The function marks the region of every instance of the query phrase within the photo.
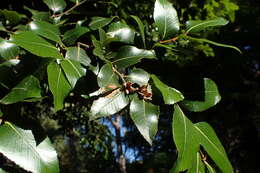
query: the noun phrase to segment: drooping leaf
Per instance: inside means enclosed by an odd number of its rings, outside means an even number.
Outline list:
[[[174,88],[168,86],[162,82],[156,77],[158,76],[152,75],[151,76],[156,87],[161,91],[165,104],[174,104],[184,99],[184,97],[181,92],[180,92]]]
[[[107,18],[103,17],[93,17],[92,16],[91,21],[89,24],[90,29],[95,30],[96,30],[105,26],[109,24],[114,18],[114,17]]]
[[[43,0],[43,1],[49,8],[50,9],[55,13],[61,12],[65,9],[66,5],[66,2],[63,0]]]
[[[177,12],[170,2],[167,1],[169,0],[156,0],[155,4],[153,18],[154,16],[155,23],[158,28],[159,32],[161,35],[162,39],[173,37],[178,33],[180,26],[178,17]]]
[[[119,83],[119,78],[117,74],[115,74],[114,70],[113,72],[112,65],[110,64],[107,64],[103,65],[98,74],[97,79],[98,84],[100,88],[108,88],[113,89],[121,85]]]
[[[70,59],[78,62],[86,66],[89,66],[91,62],[90,58],[89,58],[84,49],[83,49],[79,47],[70,47],[68,48],[67,49],[66,56],[64,56],[68,59]]]
[[[101,97],[93,102],[90,112],[91,116],[90,119],[95,119],[100,117],[104,117],[112,115],[118,112],[127,106],[129,102],[128,98],[125,96],[123,92],[122,92],[118,89],[116,89],[108,95]]]
[[[57,63],[53,62],[49,64],[47,69],[48,77],[48,81],[49,87],[53,95],[54,99],[54,107],[55,111],[57,111],[63,108],[63,106],[64,100],[69,93],[71,89],[71,87],[66,78],[61,68]]]
[[[20,50],[18,46],[12,43],[10,43],[10,41],[0,38],[0,53],[1,57],[2,57],[8,60],[9,59],[13,59],[19,54],[19,50]]]
[[[142,69],[138,68],[134,68],[129,74],[128,76],[127,74],[127,80],[130,82],[138,84],[141,86],[143,85],[147,85],[150,78],[150,74],[145,71]]]
[[[174,106],[174,110],[172,127],[173,137],[178,153],[178,157],[176,162],[172,170],[173,173],[177,173],[192,168],[193,163],[197,153],[199,150],[199,144],[197,140],[197,136],[196,131],[193,124],[184,114],[180,108],[176,103]]]
[[[81,36],[90,31],[87,27],[79,26],[78,26],[73,29],[66,31],[63,38],[63,42],[67,45],[70,45],[68,46],[75,44],[75,43]]]
[[[203,162],[202,163],[202,159],[199,152],[197,152],[196,157],[196,159],[194,159],[192,168],[187,171],[187,173],[205,173],[205,166]]]
[[[30,130],[24,130],[6,121],[5,124],[0,126],[0,153],[1,153],[10,160],[24,169],[30,172],[37,173],[51,172],[52,173],[59,173],[59,167],[58,163],[57,154],[50,141],[49,138],[45,138],[37,147],[36,142],[32,133]]]
[[[43,57],[49,57],[58,58],[62,58],[62,55],[60,54],[58,49],[48,42],[39,36],[35,34],[31,31],[25,31],[12,35],[10,41],[15,44],[38,56]]]
[[[58,27],[50,23],[43,21],[32,21],[29,25],[30,30],[39,35],[48,39],[56,42],[62,44],[62,42],[60,38],[60,32]]]
[[[4,16],[6,20],[6,24],[9,25],[17,25],[22,19],[22,18],[26,17],[25,15],[17,13],[16,11],[12,11],[4,9],[5,10],[0,10],[0,14],[4,14],[2,15]]]
[[[187,29],[186,33],[199,32],[202,30],[203,30],[208,27],[222,26],[228,24],[228,21],[225,19],[221,17],[220,17],[213,19],[204,21],[198,20],[190,20],[186,22],[186,29]]]
[[[144,34],[145,29],[144,25],[140,18],[138,16],[132,15],[130,16],[135,20],[138,25],[142,39],[144,46],[144,48],[146,48],[145,37],[145,32]]]
[[[41,90],[39,81],[36,77],[32,76],[28,76],[19,83],[3,98],[0,101],[3,104],[11,104],[29,99],[36,98],[41,98]]]
[[[212,129],[210,125],[205,122],[201,122],[196,124],[195,123],[195,128],[198,134],[197,138],[198,138],[199,143],[200,143],[211,158],[222,171],[224,173],[233,173],[233,169],[231,164],[229,160],[228,159],[226,152],[213,129]]]
[[[140,62],[140,60],[144,58],[148,59],[152,59],[156,58],[155,54],[153,50],[149,50],[139,49],[133,46],[122,46],[118,51],[112,62],[115,65],[120,68],[126,68],[131,66],[139,62]]]
[[[152,141],[154,138],[156,134],[158,129],[159,109],[159,107],[152,104],[143,100],[140,100],[136,95],[131,102],[130,107],[130,114],[131,118],[137,127],[139,131],[145,139],[150,145],[152,145]]]
[[[134,42],[135,34],[135,33],[127,24],[120,22],[115,22],[110,25],[107,33],[108,37],[116,38],[117,40],[118,41],[131,44],[132,43]]]
[[[74,88],[78,80],[79,79],[83,76],[85,75],[86,71],[87,70],[83,68],[79,62],[69,59],[64,59],[63,61],[62,59],[61,65],[64,72],[72,88]]]
[[[220,102],[221,98],[220,94],[219,94],[217,86],[214,81],[210,80],[212,79],[204,78],[204,82],[205,94],[204,101],[195,101],[185,100],[182,102],[182,106],[184,106],[187,110],[196,112],[200,112],[208,109]]]

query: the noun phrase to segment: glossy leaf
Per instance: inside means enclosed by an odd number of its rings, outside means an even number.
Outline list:
[[[211,158],[222,171],[224,173],[232,173],[233,171],[233,169],[231,164],[229,161],[225,151],[222,145],[214,131],[211,127],[210,125],[205,122],[201,122],[196,124],[195,123],[195,128],[198,134],[198,139],[199,143],[200,143]]]
[[[102,69],[101,67],[99,74],[98,72],[97,80],[99,87],[103,88],[107,87],[111,89],[115,89],[113,88],[120,86],[119,82],[119,78],[117,74],[115,74],[112,68],[112,65],[110,64],[106,64],[102,66]]]
[[[107,18],[103,17],[93,17],[92,16],[91,21],[89,24],[90,29],[95,30],[96,30],[105,26],[109,24],[114,18],[114,17]]]
[[[90,119],[96,119],[96,118],[109,116],[115,114],[120,111],[128,105],[129,101],[127,97],[125,96],[123,92],[122,92],[118,89],[115,90],[109,94],[94,101],[91,107],[90,113],[91,115]]]
[[[186,22],[186,26],[187,30],[186,33],[199,32],[202,30],[203,30],[208,27],[222,26],[228,24],[228,21],[225,19],[221,17],[217,17],[219,18],[204,21],[196,20],[190,20]]]
[[[23,17],[25,17],[24,15],[20,14],[15,11],[12,11],[4,9],[5,10],[0,10],[0,14],[3,14],[4,18],[5,16],[6,24],[9,25],[16,25],[21,21]]]
[[[154,138],[156,134],[158,129],[159,109],[159,107],[152,104],[143,100],[140,100],[136,95],[131,102],[130,107],[130,114],[131,118],[137,127],[139,131],[145,139],[150,145],[152,145],[152,141]]]
[[[78,80],[79,79],[83,76],[85,75],[86,71],[81,65],[79,62],[78,62],[70,59],[66,59],[62,61],[61,64],[63,70],[72,88],[74,88]]]
[[[218,103],[220,102],[221,98],[220,94],[219,94],[217,86],[214,81],[210,80],[212,79],[204,78],[204,82],[205,94],[204,101],[192,101],[186,100],[182,102],[182,106],[183,106],[190,111],[199,112],[206,110],[212,107]]]
[[[193,124],[184,114],[178,105],[174,105],[174,110],[172,127],[173,137],[176,146],[178,151],[178,157],[172,171],[173,173],[177,173],[192,168],[193,163],[197,153],[199,150],[199,145],[197,137],[196,129],[195,129]]]
[[[111,62],[115,65],[120,68],[126,68],[131,66],[141,61],[141,59],[145,58],[148,59],[152,59],[156,58],[155,54],[153,50],[149,50],[139,49],[133,46],[122,46],[118,51],[113,61]]]
[[[159,80],[155,75],[151,75],[151,76],[156,87],[161,91],[165,104],[174,104],[184,99],[184,97],[181,92],[180,92],[174,88],[168,86]]]
[[[196,157],[196,159],[194,159],[192,168],[187,171],[187,173],[205,173],[205,167],[204,163],[203,163],[199,152],[197,152]]]
[[[49,12],[34,10],[35,9],[31,9],[25,6],[24,9],[29,10],[32,15],[32,19],[38,21],[49,21],[50,17],[50,13]]]
[[[36,98],[41,98],[41,90],[39,81],[36,77],[32,76],[28,76],[15,86],[5,97],[0,100],[0,103],[5,104],[11,104],[29,99]]]
[[[145,37],[145,28],[143,23],[139,17],[134,15],[131,15],[131,17],[135,20],[138,25],[142,39],[144,46],[144,48],[146,48]]]
[[[62,42],[60,38],[60,32],[58,27],[50,23],[43,21],[32,21],[29,25],[30,30],[39,35],[48,39],[56,42],[62,44]]]
[[[48,42],[39,36],[30,31],[24,31],[16,34],[12,35],[10,41],[32,53],[33,54],[34,54],[41,57],[45,57],[62,58],[62,55],[60,54],[58,49]]]
[[[43,1],[49,8],[50,9],[55,13],[61,12],[65,9],[66,5],[66,2],[63,0],[43,0]]]
[[[20,50],[18,46],[12,43],[10,43],[10,41],[2,39],[1,37],[0,39],[0,53],[1,57],[2,57],[8,60],[9,59],[13,59],[19,54],[19,50]]]
[[[89,58],[84,49],[83,49],[79,47],[70,47],[68,48],[67,49],[66,56],[64,56],[68,59],[70,59],[78,62],[86,66],[89,66],[91,62],[90,58]]]
[[[64,100],[69,93],[71,89],[71,87],[66,78],[61,68],[57,63],[53,62],[49,64],[47,69],[48,77],[48,81],[49,87],[53,95],[54,99],[54,107],[55,111],[57,111],[63,108],[63,106]]]
[[[63,40],[66,45],[73,45],[81,36],[90,31],[87,27],[79,26],[78,26],[73,29],[66,31],[64,35]]]
[[[117,23],[113,23],[110,25],[107,33],[108,37],[116,38],[117,40],[118,41],[131,44],[132,43],[134,42],[135,34],[135,33],[128,25],[121,22],[115,22]]]
[[[58,163],[57,154],[50,141],[49,138],[45,138],[37,147],[36,142],[32,133],[30,130],[24,130],[8,122],[4,122],[6,123],[0,126],[0,153],[1,153],[10,160],[24,169],[30,172],[37,173],[49,172],[54,173],[59,173],[59,167]]]
[[[128,76],[127,74],[127,80],[130,82],[138,84],[141,86],[143,85],[147,85],[150,78],[150,74],[145,71],[142,69],[138,68],[134,68],[129,74]]]
[[[173,37],[178,33],[180,26],[178,17],[177,12],[170,2],[167,1],[169,0],[156,0],[155,4],[153,18],[154,16],[155,23],[158,28],[160,34],[163,40],[164,39],[172,37]]]

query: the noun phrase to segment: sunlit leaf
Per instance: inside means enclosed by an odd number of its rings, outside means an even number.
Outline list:
[[[146,85],[147,85],[150,78],[150,74],[145,71],[142,69],[139,68],[135,68],[129,73],[130,74],[126,76],[128,81],[134,83],[141,85],[139,86]]]
[[[114,17],[107,18],[103,17],[93,17],[92,16],[91,21],[89,24],[90,29],[95,30],[96,30],[105,26],[109,24],[114,18]]]
[[[68,59],[70,59],[78,62],[86,66],[89,66],[91,62],[90,58],[89,58],[84,49],[83,49],[79,47],[70,47],[68,48],[67,49],[66,56],[64,56]]]
[[[107,33],[108,37],[116,38],[117,40],[118,41],[126,43],[132,43],[134,42],[135,34],[135,33],[128,25],[121,22],[115,22],[117,23],[113,23],[110,25]]]
[[[202,159],[199,152],[197,152],[196,156],[196,160],[195,158],[193,162],[192,168],[187,171],[187,173],[205,173],[205,166],[203,162],[202,163]]]
[[[112,66],[111,64],[106,64],[102,66],[102,69],[101,67],[99,74],[98,72],[97,80],[99,87],[103,88],[107,87],[111,89],[113,89],[121,85],[119,83],[119,78],[117,74],[113,71]]]
[[[144,46],[145,49],[146,47],[145,38],[145,34],[144,31],[145,33],[145,28],[143,23],[139,17],[134,15],[131,15],[131,17],[135,20],[138,25],[142,39]]]
[[[66,5],[66,2],[63,0],[43,0],[43,1],[49,8],[50,9],[51,9],[54,13],[61,12],[65,9]]]
[[[12,43],[10,43],[10,41],[2,39],[1,37],[0,39],[0,53],[1,57],[5,58],[6,59],[12,59],[16,57],[19,53],[19,49],[20,50],[18,46]]]

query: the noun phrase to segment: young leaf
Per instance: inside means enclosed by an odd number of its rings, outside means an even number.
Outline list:
[[[139,49],[133,46],[122,46],[118,51],[113,61],[111,62],[115,65],[120,68],[126,68],[131,66],[139,62],[140,62],[140,60],[144,58],[148,59],[152,59],[156,58],[155,54],[153,50],[149,50]]]
[[[60,54],[58,49],[48,42],[42,38],[35,34],[31,31],[25,31],[12,35],[10,41],[15,44],[38,56],[43,57],[49,57],[58,58],[62,58],[62,55]]]
[[[143,100],[140,100],[136,95],[131,102],[130,107],[130,114],[131,118],[137,127],[139,131],[145,139],[150,145],[152,145],[152,141],[156,134],[158,129],[159,109],[159,107],[152,104]]]
[[[66,5],[66,2],[63,0],[43,0],[43,1],[49,8],[50,9],[55,13],[61,12],[65,9]]]
[[[89,58],[84,49],[83,49],[79,47],[71,47],[67,48],[66,56],[64,56],[68,59],[70,59],[78,62],[84,65],[85,66],[89,66],[91,62],[90,58]]]
[[[118,112],[127,106],[129,102],[128,98],[124,95],[125,94],[118,89],[117,89],[112,92],[104,97],[100,97],[99,99],[94,101],[91,107],[90,114],[91,112],[91,116],[90,119],[95,119],[100,117],[104,117],[112,115]]]
[[[117,40],[118,41],[131,44],[132,43],[134,42],[135,34],[135,33],[128,25],[121,22],[115,22],[117,23],[113,23],[109,26],[108,33],[107,32],[108,37],[116,38]]]
[[[204,90],[205,94],[204,101],[193,101],[185,100],[181,103],[187,110],[196,112],[200,112],[208,109],[212,107],[218,103],[221,99],[221,97],[218,91],[217,84],[216,86],[215,82],[210,79],[206,78],[204,78],[204,82],[205,92]]]
[[[71,87],[66,78],[61,68],[57,63],[53,62],[49,64],[47,69],[48,77],[48,81],[49,87],[53,95],[54,99],[54,107],[55,111],[57,111],[63,108],[63,104],[64,100],[69,93],[71,89]]]
[[[62,42],[60,38],[60,32],[57,26],[54,25],[50,23],[43,21],[32,21],[29,25],[30,30],[39,35],[48,39],[56,42],[60,44],[62,44]]]
[[[147,85],[150,78],[150,74],[145,71],[142,69],[138,68],[134,68],[129,74],[128,76],[127,74],[127,81],[138,84],[141,86],[143,85]]]
[[[155,75],[151,75],[152,78],[155,85],[161,92],[162,93],[165,104],[174,104],[184,99],[184,95],[183,97],[182,93],[175,89],[168,86],[160,81]]]
[[[86,71],[87,70],[83,68],[79,62],[69,59],[64,59],[63,61],[62,59],[61,65],[64,72],[72,88],[74,88],[79,78],[80,78],[85,75]]]
[[[101,17],[93,17],[92,16],[91,21],[89,24],[90,29],[95,30],[96,30],[105,26],[109,24],[114,18],[114,17],[107,18]]]
[[[156,0],[155,4],[153,18],[154,16],[155,23],[158,28],[160,35],[161,33],[162,39],[173,37],[178,33],[180,26],[178,17],[177,12],[173,7],[171,3],[170,3],[166,0]]]
[[[19,53],[19,49],[20,50],[18,46],[12,43],[10,43],[10,41],[0,38],[0,53],[1,57],[5,58],[6,60],[10,59],[14,59]]]
[[[39,81],[36,77],[32,76],[28,76],[15,86],[5,97],[0,100],[0,103],[5,104],[12,104],[18,102],[23,101],[27,99],[37,98],[41,98],[41,90]]]
[[[99,73],[98,72],[97,81],[100,88],[103,88],[111,86],[112,87],[116,87],[120,86],[119,81],[118,75],[114,73],[113,68],[112,70],[112,65],[110,64],[107,64],[103,65]],[[111,88],[109,89],[114,89],[112,88]]]
[[[200,153],[198,152],[197,151],[196,158],[197,159],[194,159],[192,168],[187,171],[187,173],[205,173],[205,166],[201,159]]]
[[[46,172],[55,173],[59,173],[59,166],[57,156],[57,154],[50,141],[49,138],[45,138],[37,147],[36,142],[32,133],[30,130],[24,130],[8,122],[6,122],[0,126],[0,153],[1,153],[10,160],[21,167],[27,171],[35,173],[41,173]]]
[[[214,131],[211,127],[210,125],[205,122],[201,122],[194,125],[198,135],[197,136],[199,142],[203,147],[207,153],[208,153],[211,158],[222,171],[224,173],[232,173],[233,171],[233,169],[231,164],[229,161],[225,151],[222,145]]]
[[[139,17],[134,15],[131,15],[131,17],[135,20],[138,25],[142,39],[144,46],[144,48],[146,48],[145,37],[145,35],[144,30],[145,32],[144,28],[145,30],[143,23]]]
[[[77,40],[79,38],[86,33],[90,31],[87,27],[79,26],[78,26],[73,29],[66,31],[64,35],[63,40],[66,45],[70,45],[69,46],[74,44]]]

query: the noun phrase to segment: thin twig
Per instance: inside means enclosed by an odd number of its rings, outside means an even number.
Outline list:
[[[113,71],[118,75],[123,82],[124,85],[126,82],[124,78],[125,76],[119,72],[116,68],[112,67]]]
[[[67,15],[73,10],[79,6],[85,3],[87,0],[84,0],[80,2],[75,4],[74,6],[64,12],[61,13],[56,15],[52,15],[55,17],[60,17],[64,15]]]
[[[177,37],[172,38],[168,40],[164,40],[160,41],[161,44],[168,43],[175,42],[179,39],[178,35]]]

